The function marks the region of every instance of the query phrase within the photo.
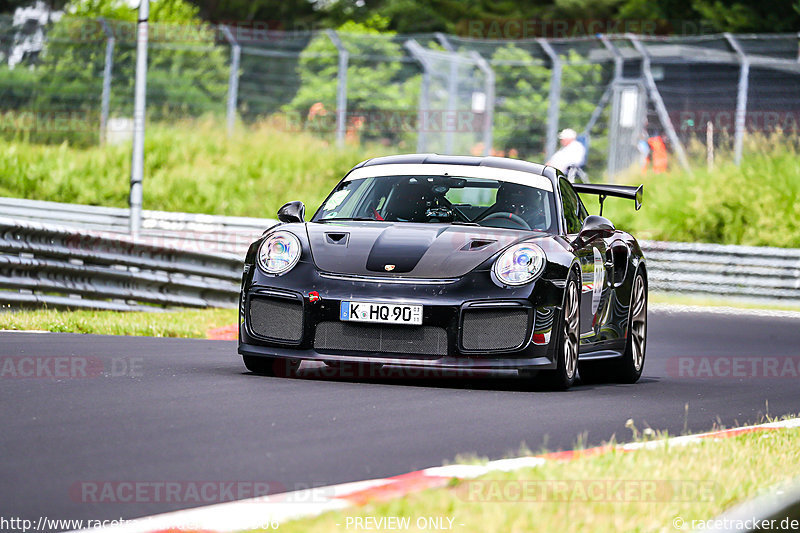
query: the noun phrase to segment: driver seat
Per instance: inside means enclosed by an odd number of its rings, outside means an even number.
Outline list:
[[[423,222],[427,205],[425,196],[426,188],[420,184],[412,184],[410,183],[397,185],[386,207],[384,218],[385,220],[398,221]]]
[[[520,217],[533,229],[543,229],[546,224],[542,211],[541,198],[534,190],[527,186],[506,182],[501,184],[498,190],[494,204],[483,218],[496,213],[510,213]],[[519,229],[521,225],[510,220],[506,223],[499,217],[496,221],[501,223],[503,227]]]

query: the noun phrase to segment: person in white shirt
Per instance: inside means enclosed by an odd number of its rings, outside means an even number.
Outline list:
[[[569,174],[568,167],[574,167],[578,170],[583,164],[586,157],[586,147],[578,140],[576,131],[570,128],[566,128],[559,133],[560,143],[562,147],[545,163],[560,170],[566,174]]]

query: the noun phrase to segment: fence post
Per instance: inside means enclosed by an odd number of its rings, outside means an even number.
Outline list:
[[[602,96],[592,113],[588,122],[583,131],[587,136],[592,130],[611,97],[611,86],[616,82],[622,78],[623,72],[623,58],[621,53],[608,39],[606,35],[600,34],[597,36],[603,45],[614,57],[614,76],[610,85],[606,87]]]
[[[349,54],[335,30],[329,29],[325,31],[337,49],[338,53],[337,96],[336,137],[337,145],[341,147],[344,145],[346,129],[347,98],[347,74],[349,59]]]
[[[105,144],[107,132],[107,127],[109,115],[109,108],[111,85],[111,81],[113,62],[113,54],[115,46],[115,39],[113,31],[103,17],[98,19],[106,36],[106,44],[101,101],[100,132],[100,143]]]
[[[743,140],[747,107],[750,62],[740,44],[731,34],[726,32],[724,36],[738,57],[740,64],[740,73],[738,83],[734,145],[734,161],[737,166],[741,164],[743,145]]]
[[[600,34],[599,38],[604,47],[614,56],[614,76],[612,80],[611,86],[607,87],[601,99],[601,101],[595,109],[585,130],[587,135],[600,116],[604,107],[611,98],[613,91],[610,87],[615,87],[623,77],[624,58],[618,48],[608,39],[606,35]],[[615,183],[617,146],[618,140],[614,137],[616,132],[614,128],[609,127],[609,150],[606,169],[606,173],[611,183]]]
[[[477,66],[486,75],[485,90],[486,98],[483,129],[483,140],[484,148],[483,155],[486,156],[490,155],[493,139],[493,115],[495,104],[495,73],[487,61],[475,50],[469,53],[475,61]]]
[[[138,15],[135,90],[134,115],[134,131],[132,153],[129,203],[130,207],[130,234],[137,239],[141,228],[142,192],[142,181],[143,177],[146,99],[147,61],[149,0],[140,0]]]
[[[537,41],[549,58],[551,62],[551,81],[549,95],[549,102],[547,122],[546,149],[546,158],[549,159],[557,151],[557,138],[559,126],[560,99],[561,91],[562,67],[562,62],[558,55],[547,40],[543,38],[538,38]]]
[[[238,97],[238,86],[240,65],[241,47],[228,26],[220,26],[225,38],[231,46],[231,61],[227,99],[227,105],[226,114],[228,135],[231,136],[234,130]]]
[[[637,35],[630,34],[625,35],[630,40],[634,47],[642,55],[642,70],[649,95],[655,106],[659,119],[666,131],[668,137],[683,168],[690,173],[692,172],[683,146],[674,128],[651,72],[651,58],[649,53],[639,40]]]
[[[430,73],[432,66],[424,55],[424,50],[415,39],[410,39],[404,42],[404,46],[420,64],[423,70],[417,120],[417,153],[425,153],[427,149],[427,142],[425,129],[427,126],[425,118],[425,113],[429,111],[429,99]]]
[[[447,99],[447,107],[448,119],[443,120],[441,124],[446,125],[452,120],[452,124],[456,124],[456,106],[458,86],[458,63],[451,58],[449,61],[449,71],[447,87],[448,94]],[[445,132],[445,154],[454,154],[454,132],[452,128],[447,128]],[[452,54],[456,53],[453,46],[441,32],[436,32],[435,37],[446,50]]]

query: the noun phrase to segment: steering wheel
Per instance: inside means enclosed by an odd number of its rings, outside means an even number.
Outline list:
[[[502,219],[509,220],[515,223],[524,229],[531,230],[530,225],[523,219],[519,216],[515,214],[508,212],[495,212],[481,219],[481,222],[494,219]]]

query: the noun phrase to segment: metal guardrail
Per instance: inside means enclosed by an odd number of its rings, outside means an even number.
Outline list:
[[[800,249],[695,243],[683,243],[656,241],[640,241],[647,261],[650,288],[668,292],[697,293],[776,300],[787,300],[800,302]]]
[[[107,235],[80,230],[73,227],[40,224],[0,216],[0,303],[16,305],[44,305],[59,307],[104,309],[124,311],[157,311],[169,307],[235,307],[238,299],[242,260],[239,255],[224,253],[208,253],[155,245],[121,235]]]
[[[159,306],[214,306],[235,304],[242,258],[249,244],[277,221],[266,219],[152,211],[144,211],[142,233],[135,242],[128,237],[128,209],[89,206],[7,198],[0,198],[0,288],[25,291],[21,293],[0,290],[0,301],[127,310],[136,309],[157,310]],[[800,302],[800,249],[794,249],[653,241],[640,241],[647,258],[650,288],[658,291],[754,298]]]
[[[243,255],[250,243],[278,221],[273,219],[225,216],[144,210],[140,239],[156,246],[165,246],[211,253],[231,253]],[[102,232],[112,237],[116,234],[127,235],[129,231],[129,209],[0,197],[0,215],[19,220],[75,227],[85,231]]]
[[[709,520],[696,521],[699,525],[693,531],[731,532],[742,533],[771,531],[796,531],[800,522],[800,479],[796,478],[772,487],[766,492],[749,500],[737,505],[714,518]]]

